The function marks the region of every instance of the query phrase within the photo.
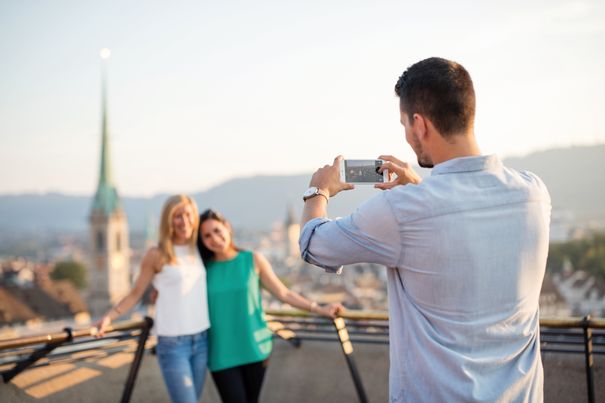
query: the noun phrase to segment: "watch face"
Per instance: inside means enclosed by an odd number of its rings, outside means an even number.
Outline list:
[[[309,197],[317,193],[317,188],[315,187],[310,187],[304,192],[303,197]]]

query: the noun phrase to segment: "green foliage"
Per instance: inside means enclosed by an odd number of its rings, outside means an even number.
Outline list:
[[[87,274],[85,266],[81,263],[74,261],[63,261],[57,263],[54,268],[50,275],[51,279],[56,280],[61,280],[65,279],[71,281],[75,287],[81,290],[86,287],[87,283]]]
[[[562,243],[551,244],[547,264],[547,269],[552,272],[560,272],[563,268],[566,260],[569,260],[574,269],[586,271],[598,278],[605,279],[605,233],[595,233],[590,237],[579,240],[574,240]]]

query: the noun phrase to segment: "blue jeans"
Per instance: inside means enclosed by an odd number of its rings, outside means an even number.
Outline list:
[[[172,402],[177,403],[196,403],[201,395],[205,381],[208,351],[207,330],[193,335],[173,336],[158,336],[156,350],[162,374]]]

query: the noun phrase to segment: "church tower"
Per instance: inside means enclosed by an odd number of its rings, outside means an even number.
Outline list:
[[[130,278],[129,259],[130,255],[127,218],[123,208],[111,175],[110,156],[108,132],[106,85],[106,72],[105,61],[110,55],[109,49],[102,49],[101,54],[102,60],[102,109],[101,132],[101,151],[99,181],[92,205],[90,217],[91,262],[89,272],[89,286],[88,305],[92,317],[100,316],[127,294],[130,288]]]

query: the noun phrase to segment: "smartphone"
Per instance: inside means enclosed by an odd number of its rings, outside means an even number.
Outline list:
[[[388,174],[387,170],[380,173],[378,170],[382,165],[384,161],[375,159],[369,160],[344,159],[340,165],[340,177],[345,183],[364,184],[371,184],[388,182]]]

